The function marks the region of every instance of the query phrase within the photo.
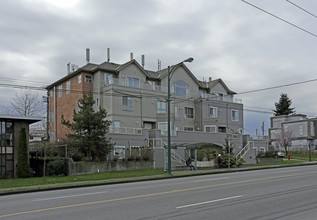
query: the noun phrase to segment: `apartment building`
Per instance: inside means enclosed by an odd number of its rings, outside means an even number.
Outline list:
[[[100,64],[89,63],[48,86],[47,89],[50,95],[49,101],[50,121],[49,127],[51,141],[59,141],[70,131],[65,127],[61,125],[61,113],[66,119],[71,120],[73,112],[77,110],[78,100],[85,94],[92,90],[96,110],[101,106],[107,110],[107,119],[113,121],[107,135],[115,145],[115,151],[129,147],[152,146],[164,146],[167,141],[167,102],[168,68],[156,71],[144,69],[135,59],[131,60],[123,64],[112,63],[108,61]],[[243,106],[242,101],[234,98],[235,92],[229,89],[221,79],[202,81],[197,79],[184,63],[180,63],[171,67],[171,122],[172,146],[176,148],[181,146],[186,147],[190,145],[196,147],[206,144],[214,144],[223,147],[224,139],[230,137],[239,150],[243,147]]]
[[[307,118],[307,116],[303,114],[295,114],[293,115],[283,116],[279,116],[271,117],[270,122],[271,120],[271,125],[269,131],[269,137],[272,147],[277,150],[285,150],[278,145],[278,138],[279,140],[281,135],[283,132],[286,139],[290,139],[291,143],[289,150],[308,150],[309,148],[315,150],[317,145],[316,132],[317,118]]]

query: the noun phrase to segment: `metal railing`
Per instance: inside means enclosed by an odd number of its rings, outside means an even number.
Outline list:
[[[113,85],[127,86],[128,87],[137,88],[147,90],[154,91],[158,91],[162,92],[167,93],[167,87],[148,83],[139,84],[138,86],[131,86],[127,85],[126,80],[124,79],[117,79],[115,78],[111,80],[105,80],[103,84],[104,86]],[[172,91],[170,92],[173,92],[173,88]]]
[[[246,146],[236,155],[236,158],[239,158],[240,157],[249,150],[249,149],[254,147],[254,142],[248,142]]]
[[[137,86],[133,86],[127,85],[126,80],[124,79],[120,79],[112,78],[114,79],[102,81],[104,86],[113,85],[117,85],[129,87],[142,89],[152,91],[157,91],[167,93],[167,87],[153,84],[146,82]],[[242,100],[240,99],[236,99],[231,96],[220,96],[209,94],[201,94],[195,97],[196,98],[202,98],[227,102],[237,103],[241,104],[242,102]],[[175,88],[171,87],[171,93],[174,93],[174,89]]]
[[[126,134],[142,134],[142,128],[137,128],[121,127],[114,127],[112,126],[108,128],[108,132],[111,133]]]
[[[237,103],[242,104],[242,99],[238,99],[234,98],[231,96],[220,96],[209,94],[204,94],[206,93],[202,94],[201,94],[194,98],[202,98],[211,100],[215,100],[227,102]]]

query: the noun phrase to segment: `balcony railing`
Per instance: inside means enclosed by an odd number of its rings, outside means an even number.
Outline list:
[[[137,128],[121,127],[114,127],[112,126],[108,128],[108,132],[111,133],[126,134],[142,134],[142,128]]]
[[[164,86],[160,86],[146,82],[142,84],[140,84],[136,86],[128,86],[125,79],[118,79],[114,78],[110,80],[105,80],[103,83],[104,86],[115,85],[125,86],[133,88],[137,88],[152,91],[157,91],[165,93],[167,93],[168,88]],[[239,99],[232,98],[232,96],[220,96],[209,94],[201,94],[195,97],[196,98],[203,98],[211,100],[215,100],[227,102],[240,103],[241,105],[242,101],[243,100]],[[171,88],[171,92],[172,94],[174,93],[174,89],[172,86]]]
[[[167,87],[161,86],[156,85],[148,83],[139,84],[138,87],[134,87],[127,85],[125,79],[117,79],[116,78],[109,80],[105,80],[104,82],[104,86],[113,85],[128,86],[126,87],[138,88],[151,91],[158,91],[162,92],[167,93]],[[173,90],[171,87],[171,91],[173,94]]]
[[[219,96],[211,94],[201,94],[195,98],[202,98],[211,100],[215,100],[227,102],[237,103],[242,104],[242,100],[240,99],[236,99],[231,96]]]

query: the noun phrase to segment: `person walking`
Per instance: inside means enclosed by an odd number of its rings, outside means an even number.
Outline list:
[[[220,168],[222,168],[222,161],[221,154],[219,154],[217,158],[218,166]]]
[[[190,170],[194,169],[192,170],[196,171],[196,167],[193,165],[192,164],[192,160],[190,156],[189,156],[187,160],[186,159],[186,164],[190,169]]]

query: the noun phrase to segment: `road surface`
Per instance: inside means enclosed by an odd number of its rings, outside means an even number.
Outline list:
[[[214,219],[255,220],[268,219],[290,220],[297,219],[317,219],[317,165],[285,168],[271,169],[189,177],[121,184],[48,191],[4,196],[0,196],[0,219],[50,220],[57,219],[121,219],[183,219]]]

